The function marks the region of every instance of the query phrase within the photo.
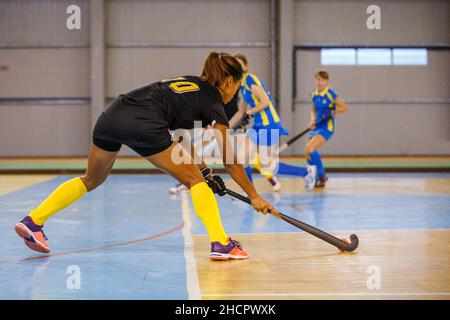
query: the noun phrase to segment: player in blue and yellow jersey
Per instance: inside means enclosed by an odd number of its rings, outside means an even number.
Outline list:
[[[260,150],[265,147],[269,148],[277,145],[281,136],[288,135],[288,131],[283,127],[279,116],[275,108],[273,99],[269,91],[263,81],[253,74],[248,71],[248,62],[246,57],[241,54],[235,54],[235,58],[241,63],[244,73],[241,83],[241,101],[248,106],[245,112],[247,116],[252,116],[254,120],[252,128],[247,132],[250,139]],[[314,181],[310,179],[306,168],[293,166],[285,163],[279,162],[275,164],[274,162],[268,163],[264,166],[261,161],[259,152],[256,156],[255,166],[257,170],[261,172],[272,185],[274,191],[280,190],[281,185],[273,173],[298,176],[305,178],[306,188],[309,192],[314,185]],[[251,181],[251,169],[248,165],[246,171]]]
[[[316,88],[311,94],[312,105],[311,118],[308,127],[312,129],[309,133],[310,138],[305,149],[305,154],[311,171],[317,173],[314,175],[316,179],[315,187],[324,187],[327,180],[328,180],[318,149],[333,136],[335,129],[335,114],[345,112],[348,108],[344,101],[337,95],[337,93],[328,86],[329,80],[329,73],[323,70],[320,70],[315,73],[315,82]]]

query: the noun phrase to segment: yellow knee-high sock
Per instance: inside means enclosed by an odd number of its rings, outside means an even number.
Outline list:
[[[36,209],[31,211],[29,215],[35,224],[42,226],[52,215],[61,210],[65,208],[77,200],[85,194],[87,190],[82,180],[78,177],[65,182],[62,184],[39,205]]]
[[[261,167],[260,156],[261,155],[257,154],[255,160],[255,167],[260,173],[261,174],[268,180],[269,180],[273,177],[273,173],[265,169],[262,169]]]
[[[196,213],[202,221],[206,228],[211,242],[219,241],[220,243],[224,245],[228,244],[228,237],[223,228],[221,221],[220,214],[217,202],[215,197],[212,191],[209,187],[205,182],[201,182],[191,187],[190,191],[194,208]]]

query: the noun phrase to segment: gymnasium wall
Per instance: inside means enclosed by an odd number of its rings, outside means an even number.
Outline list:
[[[190,74],[197,75],[201,73],[204,60],[210,51],[219,51],[232,52],[243,51],[238,47],[221,47],[216,44],[227,44],[233,42],[246,43],[251,47],[244,50],[254,64],[255,71],[270,82],[270,51],[268,47],[270,39],[270,2],[256,0],[246,1],[242,0],[220,1],[201,0],[187,1],[178,0],[142,1],[133,1],[113,0],[107,2],[107,96],[114,96],[121,92],[133,89],[144,84],[179,75]]]
[[[8,70],[0,72],[0,156],[87,156],[90,141],[90,76],[90,10],[89,1],[30,0],[0,1],[0,65],[8,66]],[[187,74],[200,75],[205,57],[211,51],[239,52],[244,50],[252,62],[253,69],[271,86],[270,55],[270,38],[271,32],[269,0],[192,0],[187,2],[180,0],[104,0],[105,32],[105,42],[106,104],[116,95],[161,79]],[[70,31],[66,27],[66,7],[71,4],[79,5],[82,13],[82,29]],[[124,147],[122,155],[136,155]],[[13,141],[5,137],[15,137]]]
[[[90,143],[91,117],[91,76],[90,19],[94,19],[88,0],[0,0],[0,66],[6,66],[7,70],[0,70],[0,156],[86,156]],[[271,0],[104,0],[105,49],[105,94],[108,100],[118,94],[157,80],[183,74],[200,74],[204,57],[212,50],[245,53],[249,58],[252,71],[260,76],[270,87],[274,86],[272,29],[271,18]],[[396,43],[449,43],[449,3],[445,1],[409,1],[405,11],[405,1],[377,1],[382,11],[382,30],[369,31],[365,27],[367,1],[333,1],[329,0],[305,1],[286,0],[277,2],[278,7],[292,1],[292,9],[278,18],[281,24],[289,21],[293,36],[287,50],[296,44],[307,43],[375,44]],[[385,104],[350,104],[350,112],[340,117],[334,141],[323,150],[328,154],[450,154],[450,109],[448,104],[427,105]],[[329,67],[332,77],[332,86],[345,98],[379,99],[384,98],[450,98],[449,51],[434,51],[429,53],[429,65],[424,67]],[[310,106],[304,102],[313,83],[312,74],[320,65],[320,51],[297,51],[297,68],[293,70],[291,60],[281,61],[279,83],[292,82],[292,72],[297,74],[296,98],[291,105],[279,105],[291,132],[299,131],[306,123]],[[82,30],[68,30],[65,26],[67,16],[66,9],[71,3],[81,7]],[[300,142],[290,153],[302,154],[303,148]],[[124,148],[123,155],[134,155]],[[430,8],[432,4],[437,4],[437,9]]]
[[[435,104],[431,103],[433,99],[445,100],[450,98],[450,51],[428,51],[428,66],[320,66],[320,50],[297,50],[296,54],[297,64],[295,72],[297,77],[296,90],[297,94],[294,104],[294,122],[296,126],[304,127],[308,121],[311,105],[308,101],[308,95],[314,86],[313,74],[316,69],[324,68],[331,73],[331,86],[345,99],[360,101],[350,105],[348,113],[338,116],[335,136],[330,144],[324,147],[323,153],[333,155],[450,155],[450,105],[445,103]],[[376,1],[381,9],[381,30],[370,30],[366,28],[366,15],[367,2],[354,0],[334,1],[327,0],[309,1],[298,0],[294,2],[295,21],[294,44],[384,45],[416,45],[450,43],[450,3],[446,1]],[[293,149],[293,153],[300,155],[303,151],[303,145],[299,143]],[[430,101],[430,103],[417,103],[416,99]]]
[[[75,32],[66,29],[66,7],[71,4],[78,4],[82,11],[88,13],[87,1],[42,1],[21,0],[17,1],[0,1],[0,64],[8,69],[0,71],[0,156],[53,156],[86,155],[88,150],[89,130],[89,15],[81,15],[81,29]],[[64,102],[54,101],[57,99],[68,99]]]

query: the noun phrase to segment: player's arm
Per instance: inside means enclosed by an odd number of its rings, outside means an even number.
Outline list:
[[[348,106],[344,101],[342,98],[339,97],[335,99],[336,108],[335,113],[340,113],[344,112],[348,110]]]
[[[270,100],[268,96],[263,87],[253,84],[251,85],[251,90],[252,94],[256,97],[259,102],[254,108],[247,110],[247,114],[249,115],[253,115],[263,110],[269,106]]]
[[[247,106],[241,94],[239,94],[238,103],[238,110],[229,121],[229,127],[231,128],[235,128],[241,120],[246,111]]]
[[[242,165],[238,163],[237,157],[230,142],[228,135],[227,126],[221,124],[217,124],[214,126],[216,139],[220,148],[222,151],[223,162],[225,168],[232,178],[244,191],[248,196],[254,208],[260,212],[267,213],[269,209],[276,213],[277,212],[270,203],[265,200],[260,196],[251,182],[248,178]]]

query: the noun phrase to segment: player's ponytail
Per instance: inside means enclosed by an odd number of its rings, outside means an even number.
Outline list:
[[[240,80],[242,78],[243,72],[242,68],[239,62],[234,57],[227,53],[223,53],[211,52],[205,61],[203,70],[201,76],[202,80],[206,81],[212,85],[217,87],[227,78],[225,77],[231,76],[235,82]]]

